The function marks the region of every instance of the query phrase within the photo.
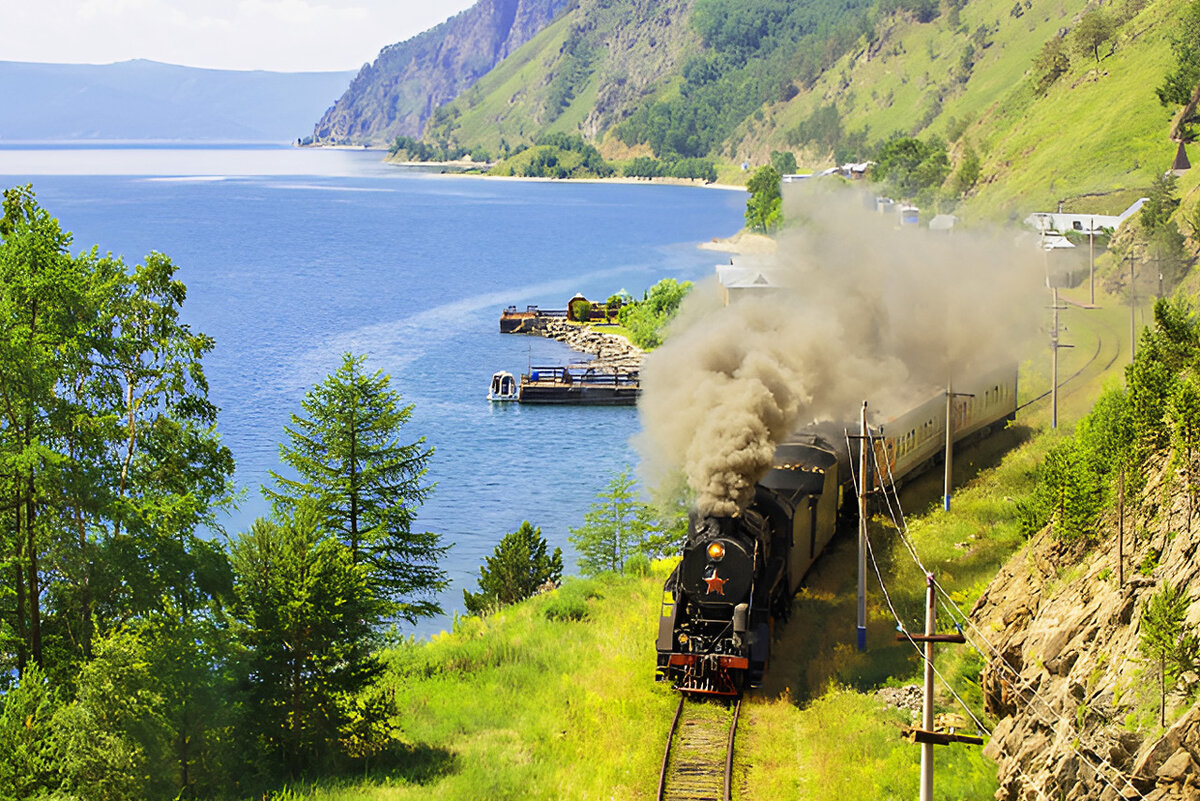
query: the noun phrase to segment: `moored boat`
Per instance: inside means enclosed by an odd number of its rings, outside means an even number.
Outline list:
[[[519,391],[517,383],[512,373],[505,371],[498,371],[492,377],[490,389],[487,399],[493,402],[502,402],[515,401],[519,399]]]

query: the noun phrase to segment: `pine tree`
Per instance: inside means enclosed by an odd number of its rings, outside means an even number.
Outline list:
[[[563,566],[561,548],[555,548],[551,556],[547,556],[548,545],[539,528],[535,528],[527,521],[523,521],[517,531],[505,535],[492,554],[480,568],[479,593],[463,591],[465,607],[472,614],[481,614],[530,597],[543,585],[549,582],[557,583],[561,578]]]
[[[300,404],[306,416],[292,415],[292,425],[284,428],[289,441],[280,446],[281,459],[299,476],[293,480],[272,472],[277,488],[263,491],[281,512],[293,512],[301,502],[312,502],[322,517],[322,523],[346,545],[354,562],[366,564],[373,591],[393,604],[393,613],[409,622],[439,613],[441,607],[429,597],[447,586],[446,574],[437,565],[447,550],[436,533],[411,530],[417,509],[433,488],[426,481],[427,462],[433,452],[421,438],[407,445],[399,442],[400,431],[411,417],[412,405],[402,406],[399,393],[390,388],[390,378],[381,372],[367,373],[364,369],[365,357],[347,353],[339,370],[308,392]]]
[[[1156,667],[1160,682],[1160,725],[1165,726],[1165,698],[1167,693],[1185,673],[1200,671],[1200,638],[1185,622],[1191,601],[1186,591],[1164,582],[1159,592],[1152,596],[1145,604],[1138,648]]]
[[[367,564],[354,561],[347,547],[322,528],[320,511],[303,502],[294,516],[277,521],[260,519],[232,545],[231,557],[236,576],[235,616],[243,623],[238,636],[245,648],[244,669],[250,688],[245,725],[249,729],[247,741],[260,743],[269,759],[296,778],[306,766],[333,758],[331,744],[354,718],[356,697],[372,684],[382,668],[373,651],[376,642],[373,629],[384,609],[369,585]]]

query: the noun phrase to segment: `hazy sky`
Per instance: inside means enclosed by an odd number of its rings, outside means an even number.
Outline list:
[[[0,60],[84,63],[105,63],[140,58],[198,67],[294,71],[354,70],[375,58],[382,46],[407,39],[472,5],[475,0],[0,0]]]

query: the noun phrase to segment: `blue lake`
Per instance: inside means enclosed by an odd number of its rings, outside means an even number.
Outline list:
[[[435,449],[429,473],[437,489],[421,511],[418,525],[455,544],[445,564],[454,585],[440,598],[448,616],[424,622],[413,631],[423,635],[443,628],[500,537],[528,519],[568,555],[568,573],[575,570],[567,536],[615,472],[636,459],[628,442],[639,426],[635,409],[492,406],[485,399],[489,377],[500,368],[519,372],[532,363],[563,364],[580,357],[552,340],[498,334],[499,311],[508,304],[561,308],[575,292],[602,299],[623,288],[636,295],[663,277],[694,280],[709,276],[720,256],[697,249],[697,242],[732,234],[742,225],[744,194],[688,187],[485,180],[382,165],[379,152],[256,148],[0,148],[0,184],[33,183],[40,203],[74,234],[75,252],[94,245],[136,264],[153,249],[171,256],[189,290],[183,316],[195,329],[216,338],[206,365],[212,399],[221,407],[219,430],[236,457],[245,498],[223,524],[233,534],[268,510],[257,489],[279,465],[278,444],[305,391],[335,369],[345,351],[368,354],[368,366],[388,372],[405,401],[416,407],[403,438],[424,437]]]

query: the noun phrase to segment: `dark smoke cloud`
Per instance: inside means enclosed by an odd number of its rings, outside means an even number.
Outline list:
[[[661,487],[685,478],[704,514],[730,515],[752,500],[754,484],[769,468],[776,443],[800,426],[815,421],[852,421],[864,399],[887,416],[897,415],[959,378],[1015,361],[1037,331],[1047,298],[1042,258],[1034,248],[1017,244],[1012,232],[898,230],[895,217],[869,211],[860,192],[808,190],[786,198],[785,214],[791,225],[777,236],[777,254],[763,266],[778,289],[742,295],[725,307],[715,278],[698,285],[688,297],[664,345],[648,356],[642,370],[643,393],[639,405],[644,427],[637,444],[648,483]]]

